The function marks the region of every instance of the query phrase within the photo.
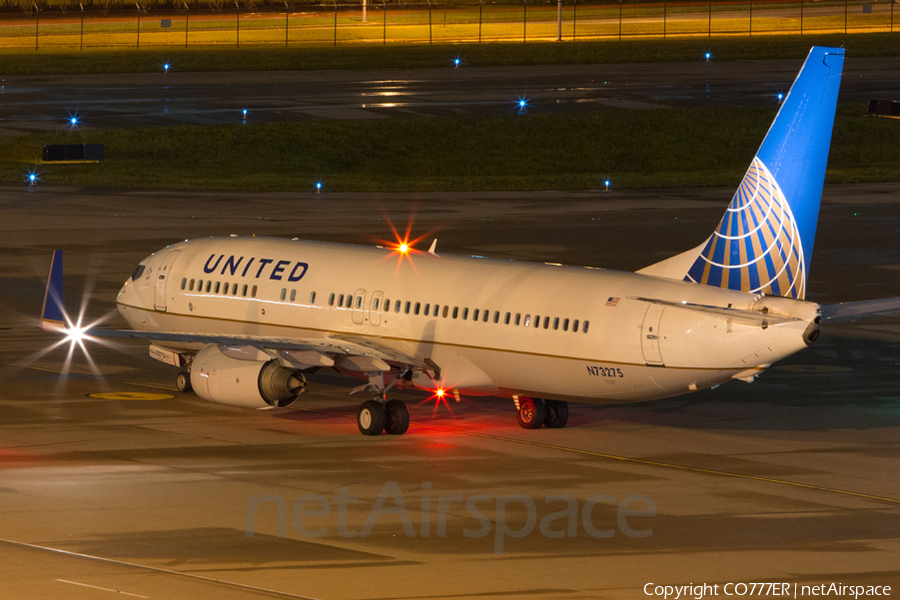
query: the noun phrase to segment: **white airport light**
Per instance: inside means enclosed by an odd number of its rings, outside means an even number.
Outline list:
[[[461,66],[461,60],[460,56],[457,55],[453,60],[453,64],[455,68],[457,68]]]
[[[170,64],[171,63],[167,62],[163,64],[163,69],[165,73],[168,73],[170,68]]]
[[[26,179],[30,186],[34,186],[39,179],[39,175],[34,169],[30,169],[26,175]]]
[[[710,51],[706,51],[704,55],[705,60],[708,61],[711,59],[712,55]]]
[[[315,187],[316,193],[320,193],[321,190],[323,186],[323,184],[320,180],[315,183]]]
[[[776,98],[780,104],[784,99],[784,95],[782,92],[778,92],[776,95]]]
[[[609,179],[605,179],[604,182],[605,190],[608,191],[611,184],[611,182]]]

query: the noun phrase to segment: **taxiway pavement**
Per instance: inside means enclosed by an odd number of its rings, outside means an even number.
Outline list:
[[[367,244],[392,237],[390,224],[438,239],[437,251],[635,269],[696,245],[714,230],[733,190],[667,190],[569,193],[377,194],[254,194],[55,188],[0,187],[0,549],[0,598],[517,598],[528,599],[645,598],[644,585],[719,584],[762,581],[807,584],[900,585],[900,324],[895,320],[825,328],[816,345],[772,368],[753,384],[735,382],[680,398],[641,404],[573,407],[568,428],[522,431],[509,399],[469,399],[438,406],[424,394],[403,392],[414,422],[406,436],[362,437],[355,428],[356,399],[347,396],[350,381],[320,374],[294,407],[280,411],[250,411],[211,404],[173,389],[174,370],[150,359],[143,342],[89,347],[92,364],[76,351],[67,370],[64,347],[45,353],[54,338],[36,329],[52,249],[64,249],[67,303],[75,311],[84,297],[90,319],[114,310],[115,293],[141,258],[174,240],[211,235],[275,235]],[[900,295],[900,185],[827,186],[809,280],[810,299],[823,303]],[[404,500],[414,535],[409,538],[400,515],[381,515],[366,536],[358,536],[385,490]],[[651,499],[656,514],[627,517],[626,525],[650,536],[630,538],[617,520],[617,505],[636,494]],[[490,521],[488,536],[467,537],[484,526],[463,503],[446,509],[446,536],[438,536],[440,496],[473,500]],[[539,522],[568,505],[546,501],[553,494],[575,498],[578,514],[573,538],[562,519],[542,533]],[[312,493],[326,499],[330,513],[305,517],[297,501]],[[614,535],[591,537],[581,518],[586,501],[607,494],[591,512],[593,525]],[[496,553],[500,497],[507,506],[501,522],[524,536],[501,535],[502,553]],[[536,518],[529,533],[528,509],[512,495],[535,502]],[[341,535],[340,494],[358,497],[348,504]]]
[[[777,106],[777,93],[787,93],[804,59],[733,61],[705,60],[687,63],[528,66],[522,67],[449,67],[452,57],[448,56],[447,67],[356,71],[299,71],[240,73],[178,73],[176,64],[170,73],[75,76],[8,76],[0,78],[0,135],[20,135],[34,132],[71,130],[70,117],[79,117],[79,130],[116,127],[140,127],[191,124],[232,124],[324,119],[362,119],[415,116],[516,113],[518,99],[527,99],[530,113],[595,110],[605,107],[662,109],[677,106]],[[900,99],[900,58],[857,58],[847,57],[839,101],[864,103],[873,98]]]

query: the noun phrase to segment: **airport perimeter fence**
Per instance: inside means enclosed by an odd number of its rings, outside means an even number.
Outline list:
[[[409,5],[370,0],[351,4],[328,4],[224,9],[219,5],[182,5],[181,9],[112,5],[101,8],[14,6],[0,7],[0,48],[45,49],[184,47],[207,45],[314,45],[420,43],[468,43],[497,41],[582,40],[729,35],[739,36],[833,32],[894,32],[896,10],[900,14],[900,0],[874,2],[870,0],[723,0],[658,2],[626,1],[612,3],[575,0],[549,1],[527,0],[512,4],[444,4]]]

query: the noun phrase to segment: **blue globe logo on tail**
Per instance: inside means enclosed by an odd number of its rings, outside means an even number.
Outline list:
[[[757,156],[751,164],[720,223],[687,273],[685,280],[712,286],[748,292],[804,299],[806,284],[806,268],[801,236],[789,203],[775,178],[763,162]]]

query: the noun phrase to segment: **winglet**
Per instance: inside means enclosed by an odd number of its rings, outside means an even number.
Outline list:
[[[59,332],[65,330],[65,323],[63,299],[63,261],[62,250],[56,250],[53,255],[50,271],[41,314],[41,329],[50,332]]]

